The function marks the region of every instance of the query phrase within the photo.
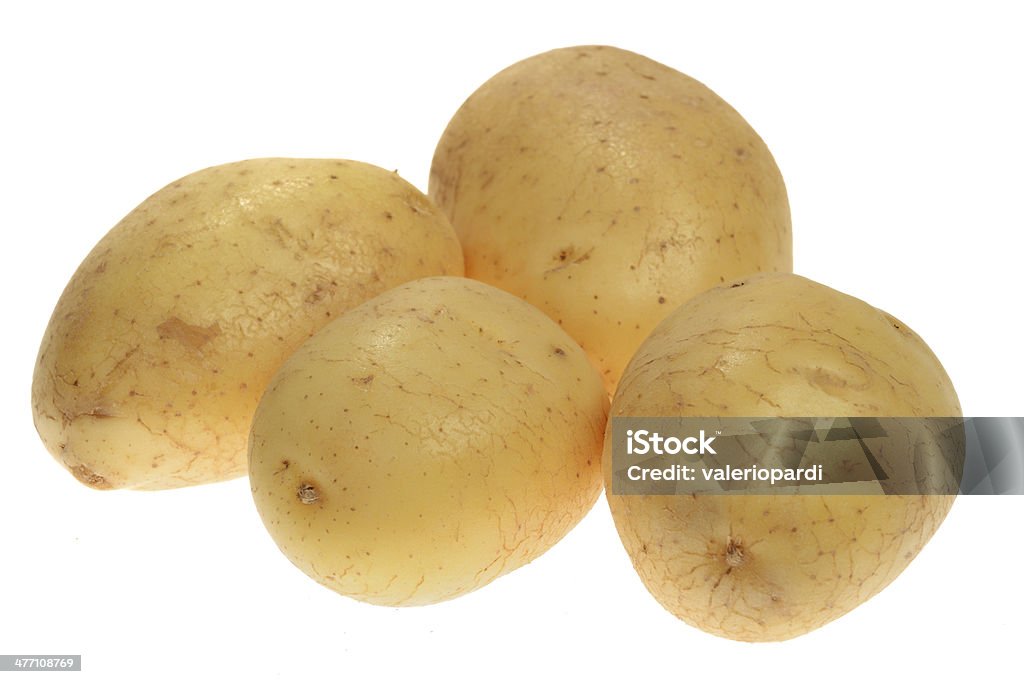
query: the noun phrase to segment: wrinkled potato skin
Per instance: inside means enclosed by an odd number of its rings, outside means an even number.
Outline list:
[[[397,606],[430,604],[465,594],[536,558],[564,536],[590,509],[601,491],[600,453],[609,402],[599,376],[583,352],[563,330],[529,304],[495,288],[466,278],[428,278],[398,287],[345,314],[309,340],[282,366],[256,412],[250,443],[250,478],[255,504],[267,528],[285,555],[309,576],[337,592],[370,603]]]
[[[792,270],[792,242],[789,207],[782,177],[766,145],[736,111],[700,82],[640,55],[611,47],[591,46],[555,50],[521,61],[496,75],[473,93],[453,117],[435,151],[428,193],[452,220],[465,250],[467,275],[522,296],[557,320],[589,353],[611,392],[636,348],[664,316],[696,293],[752,272]]]
[[[884,588],[903,571],[937,529],[952,504],[953,496],[757,495],[727,496],[609,496],[608,500],[623,543],[645,585],[663,606],[686,622],[714,634],[743,641],[781,641],[811,631],[849,611]],[[667,318],[641,347],[627,369],[613,401],[611,416],[960,416],[961,409],[949,377],[925,343],[903,323],[861,301],[795,275],[764,275],[701,294]],[[610,427],[604,453],[606,483],[611,473]]]
[[[450,224],[426,197],[393,173],[366,164],[337,160],[258,159],[214,167],[189,175],[155,193],[113,228],[82,262],[59,300],[40,347],[31,391],[35,425],[48,450],[81,481],[95,488],[162,489],[227,479],[245,473],[246,444],[251,418],[266,383],[289,353],[331,318],[397,284],[426,275],[462,274],[461,250]]]

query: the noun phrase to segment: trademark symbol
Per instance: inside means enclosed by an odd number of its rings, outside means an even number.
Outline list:
[[[720,436],[724,433],[720,430],[716,430],[716,435]]]

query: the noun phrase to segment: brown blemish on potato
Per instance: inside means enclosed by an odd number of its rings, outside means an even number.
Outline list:
[[[104,419],[116,417],[112,412],[105,408],[97,406],[78,414],[78,416],[83,416],[100,419]],[[64,412],[64,416],[69,422],[77,416]]]
[[[738,568],[746,562],[745,551],[740,541],[736,539],[729,538],[726,546],[724,558],[727,565],[731,568]]]
[[[811,386],[827,391],[832,390],[839,390],[847,387],[849,383],[845,378],[825,368],[816,367],[802,371],[803,375]]]
[[[202,347],[221,333],[220,326],[216,323],[206,327],[189,324],[176,317],[171,317],[156,327],[161,339],[173,339],[187,346],[197,349]]]
[[[352,378],[353,384],[365,386],[370,387],[374,380],[374,374],[370,374],[363,377],[358,377]]]
[[[297,497],[302,504],[309,505],[317,503],[320,499],[319,491],[310,483],[304,483],[299,486],[297,493]]]
[[[308,294],[304,300],[306,304],[316,304],[334,293],[337,287],[337,282],[332,280],[329,284],[321,283],[317,283],[314,290]]]
[[[554,255],[553,260],[559,264],[543,272],[545,276],[559,271],[567,267],[580,264],[590,259],[594,248],[592,247],[581,253],[575,246],[570,245],[561,249]]]
[[[426,202],[424,198],[416,194],[406,193],[399,198],[402,203],[406,205],[413,214],[420,215],[429,215],[431,208]]]
[[[883,315],[893,328],[901,334],[905,336],[909,336],[905,325],[902,324],[899,320],[892,316],[884,312],[882,312]]]
[[[84,484],[92,488],[99,490],[109,490],[114,488],[104,477],[99,475],[90,469],[83,465],[78,465],[71,468],[71,472],[75,478]]]

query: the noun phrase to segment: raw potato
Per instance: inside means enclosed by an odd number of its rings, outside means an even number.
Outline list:
[[[59,300],[41,344],[33,379],[32,404],[36,428],[49,451],[82,482],[94,488],[162,489],[232,478],[245,473],[246,443],[252,415],[267,382],[287,355],[331,318],[397,284],[424,276],[463,273],[461,250],[450,224],[425,196],[393,173],[359,162],[333,160],[259,159],[209,168],[180,179],[151,196],[110,231],[83,261]]]
[[[601,372],[610,393],[635,349],[664,316],[696,293],[751,272],[792,270],[790,213],[783,179],[767,147],[742,117],[716,94],[692,78],[637,54],[610,47],[593,46],[560,49],[535,56],[501,71],[471,95],[451,120],[438,145],[431,170],[429,194],[452,219],[466,254],[466,274],[523,297],[553,317],[583,346]]]
[[[607,496],[621,538],[642,581],[661,604],[684,621],[714,634],[745,641],[784,640],[810,631],[846,613],[884,588],[908,565],[936,530],[953,503],[953,496],[925,495],[782,495],[612,496]],[[903,323],[861,301],[795,275],[765,275],[702,293],[668,317],[641,347],[624,374],[612,405],[612,416],[960,416],[961,408],[949,378],[927,345]],[[610,473],[610,428],[604,452],[606,483]]]
[[[250,479],[255,503],[267,528],[285,555],[309,576],[337,592],[366,602],[396,606],[429,604],[463,595],[533,560],[562,538],[591,508],[601,489],[600,453],[608,403],[600,378],[583,352],[564,331],[530,304],[487,285],[463,278],[429,278],[402,285],[345,314],[310,339],[281,367],[256,412],[250,442]]]

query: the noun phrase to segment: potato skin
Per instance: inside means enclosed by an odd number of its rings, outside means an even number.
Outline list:
[[[601,488],[600,453],[609,402],[599,376],[581,349],[557,325],[532,306],[488,285],[462,278],[428,278],[402,285],[348,312],[313,336],[282,366],[256,411],[250,442],[250,478],[255,504],[270,534],[287,557],[313,579],[341,594],[371,603],[398,606],[429,604],[463,595],[536,558],[566,534],[594,504]]]
[[[474,92],[456,113],[436,147],[428,193],[450,217],[464,246],[467,275],[520,295],[556,319],[587,350],[611,392],[633,352],[663,317],[694,294],[751,272],[792,270],[792,242],[789,206],[782,177],[766,145],[736,111],[703,84],[664,65],[634,53],[606,46],[584,46],[554,50],[526,59],[500,72]]]
[[[114,227],[84,259],[56,305],[39,350],[31,389],[34,423],[47,449],[82,482],[97,489],[161,489],[228,479],[246,472],[246,443],[252,415],[263,390],[280,363],[305,339],[333,317],[399,283],[427,275],[462,274],[462,252],[450,224],[429,200],[396,174],[358,161],[309,159],[258,159],[212,167],[187,176],[156,192]]]
[[[955,497],[934,495],[871,495],[609,496],[608,500],[621,539],[646,587],[663,606],[686,622],[714,634],[744,641],[781,641],[811,631],[840,616],[880,591],[901,573],[939,527]],[[866,303],[799,276],[778,274],[754,277],[703,293],[670,315],[641,347],[623,376],[612,405],[612,416],[960,416],[962,411],[950,380],[929,347],[905,324]],[[604,454],[606,484],[610,477],[611,445],[609,428]]]

